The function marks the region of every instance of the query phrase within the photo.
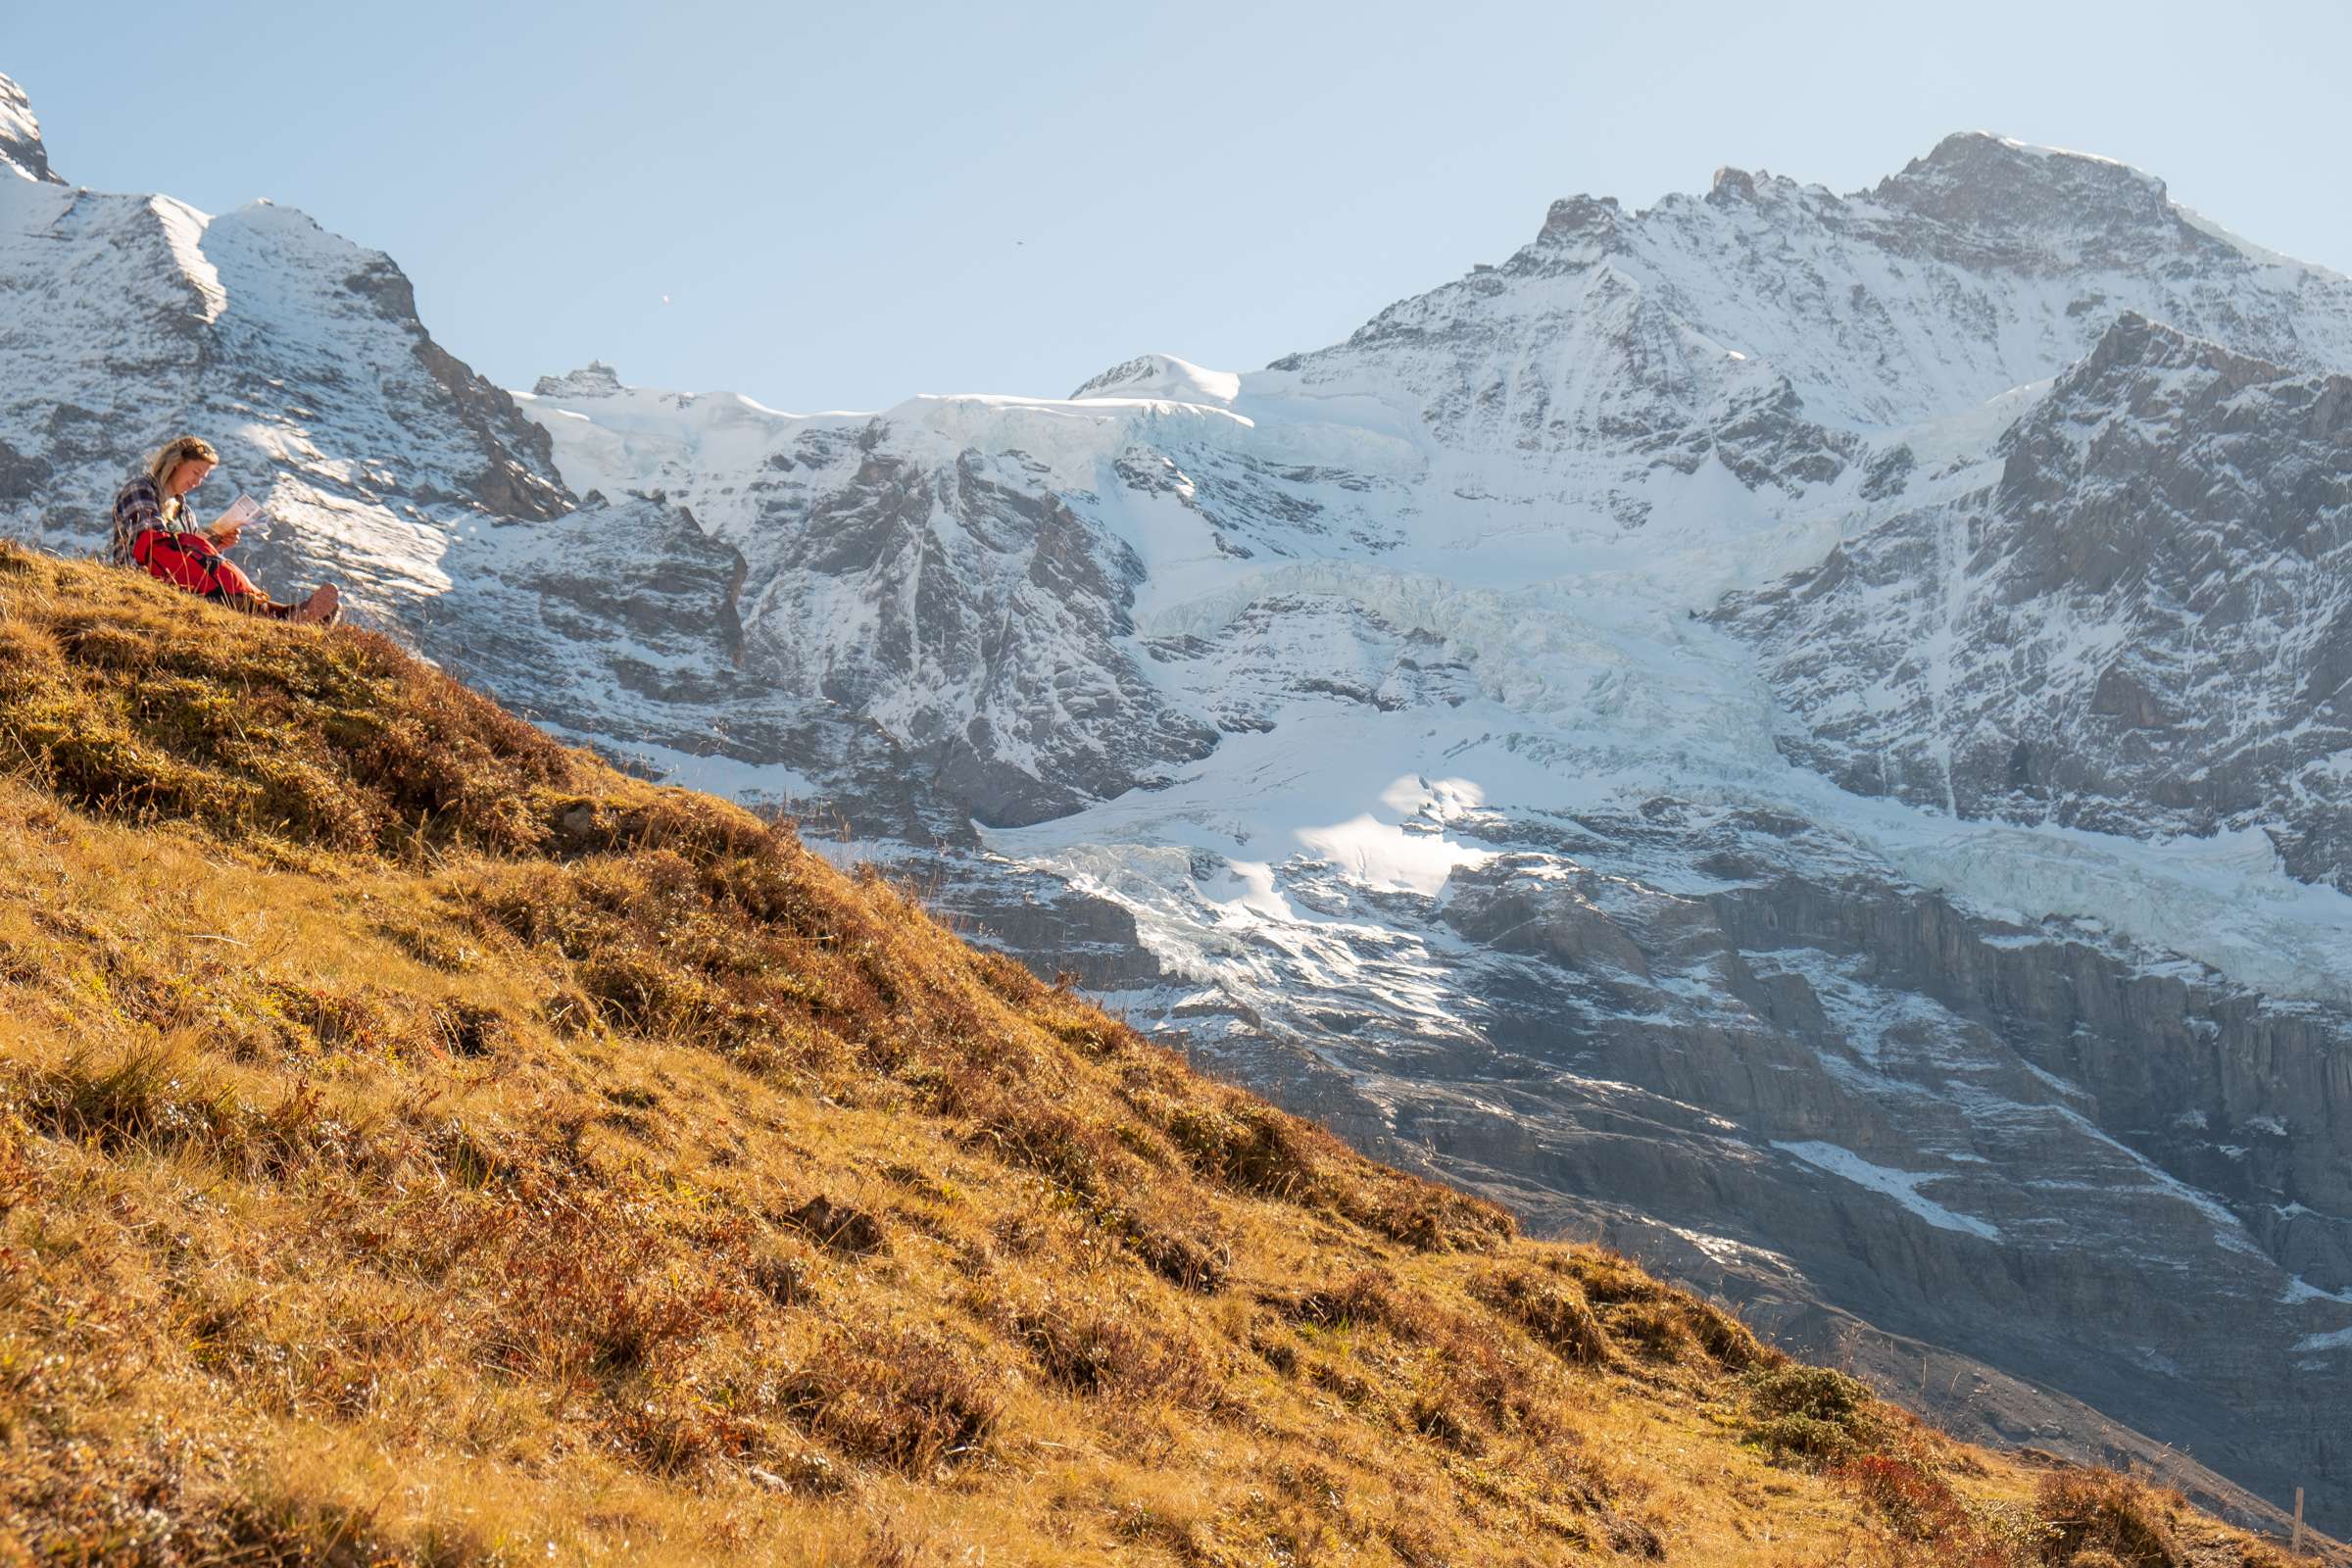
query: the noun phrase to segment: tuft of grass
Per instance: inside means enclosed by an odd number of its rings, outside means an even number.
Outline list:
[[[220,1146],[235,1140],[244,1118],[230,1092],[171,1048],[155,1045],[134,1048],[104,1057],[89,1050],[77,1050],[55,1068],[35,1072],[24,1082],[20,1100],[25,1119],[33,1126],[73,1143],[110,1152],[160,1152],[190,1141]]]
[[[1328,1329],[1380,1328],[1410,1344],[1432,1339],[1439,1325],[1430,1305],[1401,1290],[1394,1275],[1383,1269],[1368,1269],[1334,1287],[1294,1293],[1271,1293],[1262,1298],[1291,1319]]]
[[[1597,1250],[1573,1254],[1560,1262],[1561,1269],[1577,1283],[1610,1342],[1636,1350],[1642,1359],[1672,1367],[1701,1360],[1728,1371],[1771,1370],[1785,1358],[1765,1346],[1736,1316],[1684,1290],[1656,1280],[1628,1259]]]
[[[1607,1335],[1577,1282],[1552,1272],[1523,1267],[1497,1269],[1481,1276],[1472,1289],[1478,1299],[1522,1326],[1541,1343],[1575,1364],[1601,1365],[1611,1357]]]
[[[2095,1561],[2101,1555],[2128,1568],[2180,1568],[2187,1561],[2167,1517],[2180,1505],[2135,1480],[2106,1469],[2057,1471],[2044,1479],[2034,1499],[2048,1529],[2043,1560],[2072,1565],[2087,1554]]]

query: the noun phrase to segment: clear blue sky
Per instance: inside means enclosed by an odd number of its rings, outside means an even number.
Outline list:
[[[62,175],[103,190],[166,191],[214,212],[267,195],[394,257],[414,279],[425,322],[450,350],[508,386],[603,357],[638,385],[736,390],[789,410],[881,407],[922,390],[1063,394],[1100,368],[1150,349],[1234,369],[1339,339],[1387,304],[1505,255],[1535,232],[1551,198],[1584,191],[1643,206],[1731,163],[1851,190],[1875,182],[1953,129],[1980,128],[2118,157],[2166,177],[2176,197],[2269,247],[2352,271],[2352,4],[1975,4],[1933,7],[1518,3],[1105,3],[808,5],[758,0],[325,6],[228,0],[198,7],[83,3],[11,6],[0,67],[27,89]]]

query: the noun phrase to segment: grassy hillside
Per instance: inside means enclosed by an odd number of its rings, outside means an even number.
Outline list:
[[[1946,1443],[1838,1374],[1788,1363],[1729,1315],[1599,1250],[1524,1241],[1499,1209],[1363,1159],[1315,1128],[1201,1077],[1072,994],[959,940],[885,880],[846,875],[730,805],[623,778],[366,634],[270,626],[214,611],[128,575],[0,547],[0,1563],[1539,1564],[1635,1557],[1697,1564],[2265,1564],[2284,1559],[2130,1480],[2026,1466]]]

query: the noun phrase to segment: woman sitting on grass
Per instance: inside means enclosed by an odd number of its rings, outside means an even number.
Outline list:
[[[275,603],[220,554],[237,543],[243,522],[227,517],[200,529],[186,505],[185,496],[204,483],[219,462],[218,452],[204,439],[186,435],[167,443],[152,459],[145,472],[127,482],[114,499],[111,561],[117,564],[141,566],[157,577],[245,612],[302,623],[332,622],[339,612],[339,590],[332,584],[323,585],[300,605]]]

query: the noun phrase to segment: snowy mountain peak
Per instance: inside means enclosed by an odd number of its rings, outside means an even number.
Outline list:
[[[1900,172],[1883,179],[1871,194],[1886,206],[1958,225],[2006,233],[2049,228],[2099,229],[2136,222],[2171,227],[2176,218],[2163,180],[2120,162],[2089,154],[2034,146],[1986,132],[1970,130],[1945,137],[1926,157],[1912,160]]]
[[[27,180],[64,183],[50,168],[36,118],[32,114],[27,96],[12,78],[0,74],[0,170]]]
[[[1717,170],[1712,179],[1709,193],[1710,199],[1725,199],[1743,198],[1752,200],[1756,194],[1755,176],[1748,172],[1726,166]]]
[[[1228,405],[1240,394],[1240,376],[1234,372],[1208,369],[1178,358],[1160,354],[1146,354],[1104,370],[1080,386],[1071,396],[1071,401],[1110,399],[1147,399]]]
[[[618,394],[622,389],[615,368],[593,359],[585,368],[573,369],[561,376],[547,375],[540,376],[532,389],[535,396],[567,398],[607,397]]]
[[[1579,195],[1552,202],[1536,244],[1577,244],[1604,242],[1614,234],[1623,211],[1617,198]]]

